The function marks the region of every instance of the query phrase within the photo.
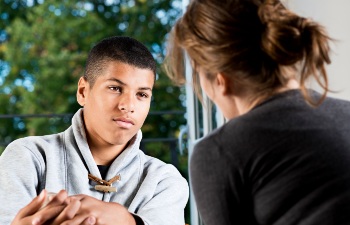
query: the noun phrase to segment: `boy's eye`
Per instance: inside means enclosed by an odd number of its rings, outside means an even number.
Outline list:
[[[144,93],[139,93],[138,95],[143,98],[148,98],[148,94]]]
[[[113,91],[121,92],[121,88],[117,86],[110,86],[109,89]]]

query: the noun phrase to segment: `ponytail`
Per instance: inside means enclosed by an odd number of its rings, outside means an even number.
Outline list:
[[[258,14],[264,27],[261,38],[261,46],[263,51],[274,61],[278,64],[284,66],[292,66],[299,62],[301,63],[300,86],[303,94],[308,103],[315,106],[320,104],[324,99],[328,91],[328,80],[325,65],[331,63],[329,55],[330,50],[329,43],[330,38],[326,34],[323,27],[312,21],[297,15],[288,10],[277,0],[268,0],[259,6]],[[305,84],[309,77],[314,77],[317,82],[324,91],[322,97],[316,101],[312,99],[306,89]]]

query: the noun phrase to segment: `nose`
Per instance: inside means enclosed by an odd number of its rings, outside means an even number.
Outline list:
[[[134,113],[135,107],[134,100],[133,96],[126,94],[122,94],[124,95],[120,96],[120,99],[118,107],[119,109],[120,110],[127,113],[128,112]]]

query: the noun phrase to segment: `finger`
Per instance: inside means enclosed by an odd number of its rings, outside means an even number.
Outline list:
[[[85,219],[81,225],[94,225],[96,222],[96,218],[92,216],[89,216],[89,217]]]
[[[68,220],[60,224],[61,225],[92,225],[96,224],[96,218],[92,216],[82,215],[78,215],[73,218],[74,219]]]
[[[45,207],[40,210],[40,214],[35,215],[35,217],[34,224],[37,225],[45,223],[53,224],[52,221],[56,219],[63,212],[67,206],[69,202],[67,201],[68,197],[68,193],[64,190],[60,190],[57,194],[53,195],[49,201],[50,201]],[[79,209],[79,205],[77,208]]]
[[[32,225],[40,225],[45,223],[46,222],[55,218],[64,210],[65,206],[66,205],[58,205],[56,206],[46,207],[41,210],[34,215],[32,217]]]
[[[72,198],[68,205],[65,208],[52,222],[51,225],[61,224],[62,223],[68,220],[70,220],[74,218],[77,213],[79,209],[81,204],[79,200]]]
[[[21,218],[29,216],[35,213],[40,209],[44,202],[47,194],[47,192],[46,190],[42,190],[42,192],[37,196],[26,206],[19,211],[18,216]]]
[[[45,207],[51,207],[59,205],[67,205],[66,203],[67,195],[68,195],[66,191],[62,190],[60,192],[56,193],[47,193],[45,200],[40,209],[41,210]]]
[[[55,194],[56,196],[56,193],[48,192],[47,192],[45,200],[40,209],[45,207],[52,199]]]
[[[55,196],[51,197],[50,204],[51,202],[54,203],[55,205],[59,204],[63,204],[66,200],[68,196],[67,192],[64,190],[62,190],[58,192]]]
[[[73,197],[76,199],[81,200],[85,198],[87,196],[83,194],[77,194],[79,195],[70,196]]]

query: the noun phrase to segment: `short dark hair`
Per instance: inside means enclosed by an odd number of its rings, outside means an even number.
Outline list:
[[[90,50],[86,64],[85,70],[84,77],[89,83],[92,88],[98,76],[102,75],[103,70],[104,70],[107,63],[111,62],[116,61],[124,63],[143,69],[150,69],[156,76],[156,63],[154,58],[150,52],[145,45],[133,38],[124,36],[114,36],[103,39],[99,42]]]

